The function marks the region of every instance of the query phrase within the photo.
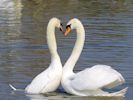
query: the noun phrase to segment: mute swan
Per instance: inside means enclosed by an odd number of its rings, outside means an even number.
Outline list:
[[[26,92],[32,94],[36,94],[50,92],[55,91],[58,87],[60,83],[62,74],[62,66],[59,55],[58,55],[56,42],[55,33],[55,27],[60,28],[61,31],[62,29],[62,24],[61,24],[59,19],[55,18],[52,18],[49,22],[47,28],[47,41],[51,56],[51,63],[48,68],[44,71],[42,72],[33,79],[32,81],[25,89]]]
[[[125,82],[125,81],[121,74],[115,70],[110,67],[111,66],[103,65],[96,65],[90,68],[86,68],[86,69],[77,73],[75,73],[74,74],[73,69],[80,55],[83,48],[84,43],[85,39],[85,32],[84,28],[82,24],[78,19],[74,18],[75,19],[72,19],[67,23],[66,30],[64,33],[65,36],[69,34],[68,33],[73,29],[76,29],[77,35],[77,39],[73,50],[72,53],[69,58],[65,64],[63,68],[63,73],[61,81],[61,83],[66,92],[72,94],[80,96],[124,96],[124,95],[126,92],[127,88],[124,89],[120,91],[112,93],[106,92],[101,89],[104,88],[111,88],[119,85]]]

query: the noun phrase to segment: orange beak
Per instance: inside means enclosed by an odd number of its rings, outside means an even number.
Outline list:
[[[71,32],[71,28],[69,27],[67,27],[64,33],[65,37],[66,36]]]

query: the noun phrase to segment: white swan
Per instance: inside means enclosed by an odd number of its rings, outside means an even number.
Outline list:
[[[55,18],[52,18],[49,22],[47,28],[47,41],[48,45],[51,55],[51,63],[50,65],[46,70],[42,72],[33,79],[32,81],[25,89],[26,92],[32,94],[36,94],[50,92],[55,91],[58,87],[60,83],[62,74],[62,65],[60,59],[60,58],[57,52],[57,48],[55,34],[55,27],[62,29],[62,24],[61,24],[59,19]]]
[[[109,66],[105,65],[96,65],[90,68],[88,68],[84,70],[74,74],[73,69],[80,55],[83,48],[84,43],[85,39],[85,32],[84,28],[82,24],[78,19],[74,18],[75,19],[72,19],[68,22],[65,33],[64,32],[65,37],[72,29],[76,29],[77,35],[77,39],[73,50],[72,53],[69,58],[65,64],[63,68],[63,73],[61,83],[66,92],[72,94],[82,96],[123,96],[125,93],[127,89],[127,88],[124,89],[120,91],[112,93],[109,93],[102,90],[102,88],[111,88],[121,84],[125,82],[125,80],[124,79],[120,73],[113,69]]]

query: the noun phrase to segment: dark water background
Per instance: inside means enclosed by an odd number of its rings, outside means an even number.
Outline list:
[[[78,62],[75,67],[75,71],[79,71],[87,67],[90,67],[96,64],[105,64],[110,65],[117,70],[123,75],[126,80],[126,84],[115,88],[110,91],[116,91],[121,89],[125,87],[129,87],[128,91],[126,95],[126,100],[133,100],[133,1],[131,0],[1,0],[0,3],[0,100],[45,100],[49,99],[81,100],[124,100],[124,98],[110,98],[96,97],[98,98],[90,97],[82,97],[70,96],[64,93],[60,92],[56,92],[45,95],[27,95],[22,92],[13,92],[7,84],[13,84],[15,87],[23,89],[29,84],[34,77],[48,67],[50,60],[50,56],[47,45],[46,40],[46,29],[49,19],[53,17],[57,17],[61,19],[64,25],[73,17],[79,18],[83,22],[86,32],[86,39],[84,49],[80,58]],[[75,31],[70,35],[68,37],[64,37],[62,33],[56,30],[56,34],[58,47],[58,51],[64,64],[69,56],[74,44],[76,37]]]

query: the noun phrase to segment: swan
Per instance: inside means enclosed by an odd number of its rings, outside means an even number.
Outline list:
[[[47,28],[47,39],[48,47],[50,51],[51,57],[51,63],[48,68],[35,77],[32,81],[25,89],[26,93],[33,94],[45,93],[55,91],[58,87],[60,84],[62,73],[62,66],[60,58],[58,54],[57,49],[55,34],[55,28],[60,28],[58,29],[62,30],[62,25],[59,19],[55,18],[51,18],[49,22]]]
[[[76,29],[77,35],[77,39],[75,45],[71,54],[69,58],[65,64],[64,64],[62,77],[61,82],[61,84],[65,91],[70,94],[81,96],[123,96],[127,90],[127,88],[124,89],[120,91],[112,93],[107,92],[102,90],[102,88],[109,88],[109,89],[116,86],[123,84],[125,81],[125,80],[120,73],[115,70],[110,66],[106,65],[95,65],[90,68],[86,68],[86,69],[81,71],[77,73],[75,73],[74,74],[73,69],[80,55],[84,45],[85,37],[85,31],[83,26],[81,22],[76,18],[72,19],[67,23],[66,30],[64,33],[64,34],[66,37],[71,30]]]

